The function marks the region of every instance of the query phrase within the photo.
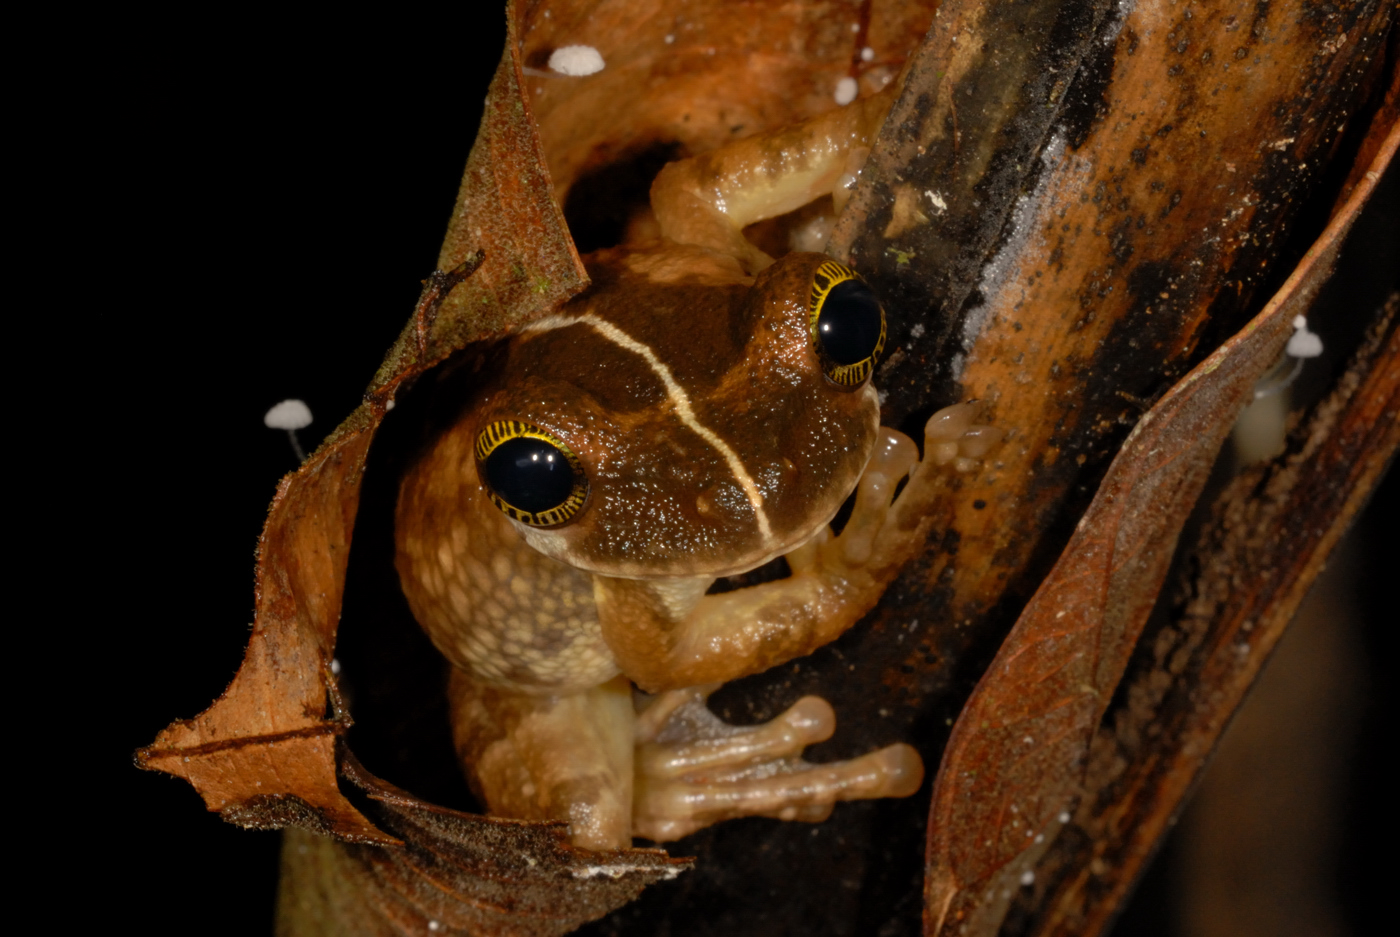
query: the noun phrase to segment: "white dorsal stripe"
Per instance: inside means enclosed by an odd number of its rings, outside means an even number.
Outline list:
[[[585,324],[602,336],[622,348],[640,356],[663,383],[669,400],[683,423],[703,439],[722,455],[755,512],[760,533],[766,544],[772,545],[773,537],[760,491],[738,456],[724,440],[697,419],[688,395],[674,377],[667,365],[659,359],[649,347],[633,338],[612,324],[588,313],[577,317],[547,316],[527,324],[521,331],[547,331],[575,324]]]

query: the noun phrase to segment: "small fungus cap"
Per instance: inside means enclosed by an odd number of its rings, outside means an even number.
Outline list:
[[[312,413],[304,401],[297,399],[289,399],[280,402],[267,411],[264,418],[265,425],[270,428],[288,430],[298,430],[307,427],[312,421]]]

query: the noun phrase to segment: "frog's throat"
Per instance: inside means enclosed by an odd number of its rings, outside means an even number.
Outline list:
[[[764,506],[761,492],[735,451],[719,436],[697,419],[688,395],[674,377],[668,366],[657,357],[650,347],[636,340],[612,324],[590,313],[575,316],[547,316],[529,323],[521,331],[548,331],[579,324],[585,325],[618,346],[641,357],[663,384],[670,402],[682,422],[720,453],[754,511],[759,532],[767,553],[778,549]]]

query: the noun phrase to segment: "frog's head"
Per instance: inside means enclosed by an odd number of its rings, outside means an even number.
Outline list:
[[[879,429],[878,400],[869,378],[885,341],[884,315],[870,290],[852,271],[820,254],[792,253],[751,279],[722,255],[671,245],[664,251],[597,254],[589,259],[594,286],[549,318],[537,321],[513,339],[504,376],[473,415],[478,473],[488,495],[540,552],[593,573],[631,578],[731,575],[753,568],[802,544],[830,520],[860,479]]]

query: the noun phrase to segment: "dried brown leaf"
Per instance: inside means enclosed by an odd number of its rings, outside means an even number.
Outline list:
[[[930,933],[995,934],[1022,875],[1031,872],[1059,826],[1065,823],[1089,754],[1090,743],[1161,587],[1183,523],[1200,493],[1220,445],[1266,370],[1280,357],[1296,316],[1304,314],[1331,271],[1340,245],[1400,141],[1398,126],[1349,200],[1280,291],[1250,324],[1193,370],[1142,418],[1115,460],[1059,561],[1031,600],[959,718],[936,780],[929,829],[929,865],[926,886]],[[1395,389],[1384,389],[1372,402],[1382,414]],[[1309,577],[1296,577],[1299,598]]]
[[[375,820],[403,843],[402,848],[346,844],[296,831],[284,849],[284,878],[278,914],[278,933],[382,935],[422,934],[463,935],[491,934],[545,937],[566,933],[635,898],[647,884],[671,878],[690,866],[690,860],[672,859],[662,850],[624,850],[603,854],[575,848],[568,843],[566,824],[513,821],[462,813],[428,804],[367,773],[348,753],[343,762],[345,776],[373,800]]]
[[[1037,909],[1019,932],[1069,937],[1103,932],[1205,769],[1209,756],[1291,620],[1301,598],[1400,445],[1400,337],[1396,330],[1400,293],[1394,295],[1341,382],[1299,430],[1286,458],[1244,473],[1217,499],[1194,554],[1203,572],[1192,583],[1193,598],[1184,614],[1151,637],[1151,663],[1128,678],[1125,695],[1132,703],[1099,728],[1091,744],[1080,804],[1073,817],[1074,835],[1058,841],[1037,868]]]
[[[1230,719],[1242,702],[1329,554],[1400,447],[1400,332],[1400,294],[1393,295],[1345,375],[1295,434],[1286,457],[1242,474],[1216,501],[1191,556],[1201,573],[1191,581],[1185,612],[1151,637],[1150,664],[1131,674],[1123,696],[1132,702],[1099,728],[1091,744],[1080,806],[1073,819],[1076,835],[1056,845],[1037,870],[1039,911],[1025,933],[1068,935],[1101,933],[1189,796]]]
[[[893,424],[963,396],[991,401],[989,417],[1011,434],[990,469],[949,495],[946,545],[901,584],[916,595],[886,607],[889,618],[937,617],[951,624],[937,642],[948,656],[961,656],[978,630],[965,628],[1024,589],[1020,579],[1062,549],[1061,512],[1074,509],[1077,486],[1092,486],[1145,405],[1187,372],[1199,355],[1243,325],[1297,207],[1336,144],[1338,127],[1359,103],[1372,59],[1382,52],[1393,9],[1381,3],[1356,4],[1324,29],[1278,4],[1254,28],[1271,39],[1264,45],[1222,5],[1185,12],[1165,3],[1140,3],[1082,47],[1074,82],[1059,92],[1042,86],[1063,64],[1044,60],[1043,44],[1071,26],[1056,20],[1025,36],[992,17],[999,5],[944,4],[933,36],[947,34],[916,67],[874,154],[867,189],[852,201],[866,217],[846,216],[841,225],[860,225],[849,255],[892,300],[899,346],[880,374],[886,421]],[[948,211],[895,236],[886,236],[904,186],[940,193]],[[1028,100],[1024,121],[1014,107],[1006,117],[979,99],[1004,71],[1022,78],[998,98]],[[1047,100],[1064,101],[1047,121],[1038,120]],[[1219,84],[1240,70],[1246,62],[1250,80]],[[964,43],[981,52],[963,61]]]

